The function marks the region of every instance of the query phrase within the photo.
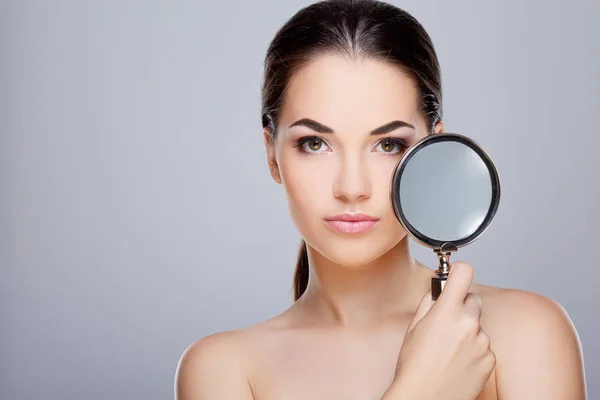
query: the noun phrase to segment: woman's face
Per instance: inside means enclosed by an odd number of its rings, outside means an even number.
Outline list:
[[[403,239],[406,234],[394,215],[390,198],[390,182],[395,167],[406,148],[427,134],[426,124],[418,109],[418,95],[414,82],[397,67],[375,60],[350,61],[338,55],[327,55],[316,59],[299,71],[289,83],[277,127],[277,136],[274,144],[265,139],[271,173],[276,182],[283,184],[292,218],[300,233],[308,244],[324,256],[340,265],[355,266],[367,263],[383,255]],[[435,130],[439,132],[444,128],[440,122]]]

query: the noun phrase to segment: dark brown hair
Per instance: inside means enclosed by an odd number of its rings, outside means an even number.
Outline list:
[[[324,0],[301,9],[278,30],[267,51],[264,67],[264,78],[262,90],[262,127],[268,128],[273,141],[276,137],[276,130],[287,85],[292,76],[310,60],[323,53],[336,53],[353,59],[372,58],[388,62],[399,67],[413,79],[419,92],[420,109],[430,132],[442,118],[442,85],[439,63],[431,39],[423,27],[411,14],[390,4],[376,0]],[[302,240],[297,261],[293,286],[295,301],[303,294],[307,287],[309,275],[309,264],[306,243]]]

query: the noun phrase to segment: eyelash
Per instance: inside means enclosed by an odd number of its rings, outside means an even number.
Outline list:
[[[320,153],[322,151],[309,151],[304,148],[304,145],[311,141],[315,140],[327,144],[324,140],[319,137],[315,136],[306,136],[297,140],[297,142],[292,146],[295,148],[299,148],[299,151],[306,154],[313,155]],[[387,137],[382,139],[377,143],[376,147],[387,141],[391,142],[395,144],[401,148],[395,152],[381,152],[388,155],[395,155],[401,153],[409,147],[404,140],[396,138],[391,137]]]

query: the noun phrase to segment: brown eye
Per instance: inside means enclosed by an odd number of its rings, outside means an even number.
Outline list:
[[[308,145],[311,150],[313,151],[317,151],[321,149],[322,145],[322,141],[318,139],[312,139],[308,141]]]
[[[298,140],[296,144],[292,147],[299,147],[301,152],[313,154],[327,152],[331,150],[325,141],[318,137],[314,136],[310,136],[308,137],[304,137]]]
[[[389,140],[384,140],[381,144],[384,152],[389,152],[393,151],[395,147],[395,143],[393,141]]]
[[[404,149],[408,147],[403,140],[394,138],[387,138],[381,140],[376,147],[376,151],[381,152],[388,154],[397,154],[402,153]]]

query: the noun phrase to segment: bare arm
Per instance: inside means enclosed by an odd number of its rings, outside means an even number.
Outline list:
[[[251,388],[247,378],[247,364],[239,347],[239,341],[235,341],[235,334],[231,332],[222,332],[205,337],[190,345],[184,352],[179,361],[175,378],[175,400],[254,400]]]
[[[493,324],[494,335],[492,341],[498,360],[496,368],[499,400],[521,399],[572,400],[583,400],[587,398],[582,352],[577,332],[565,310],[557,303],[543,296],[528,292],[516,290],[507,290],[502,296],[502,305],[497,304],[488,312],[496,314]]]

